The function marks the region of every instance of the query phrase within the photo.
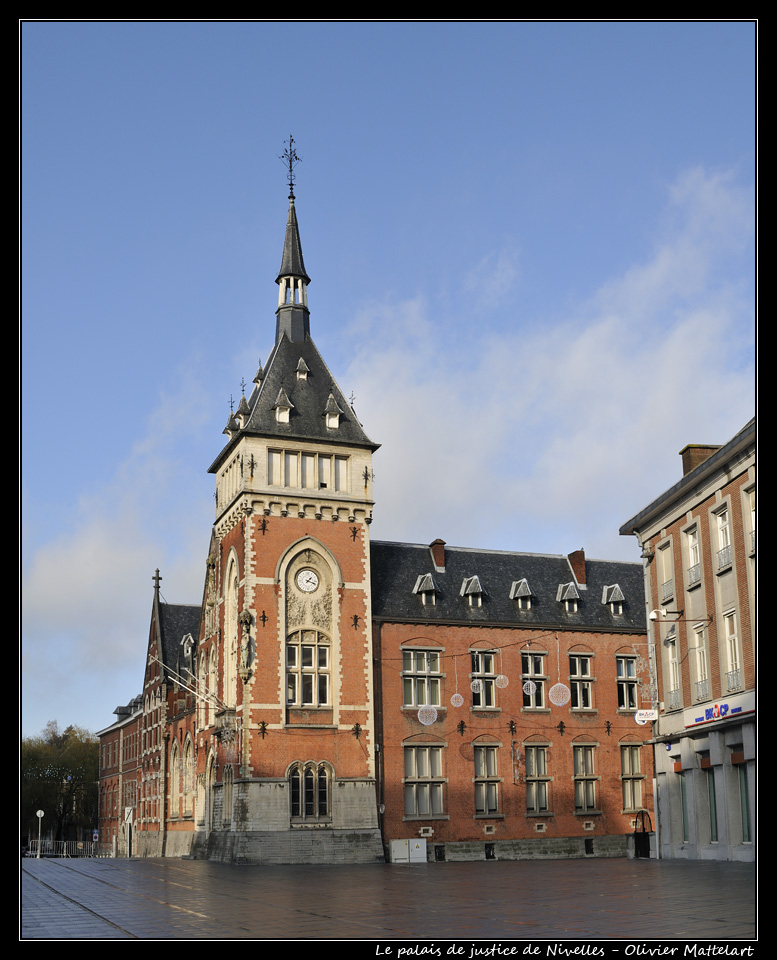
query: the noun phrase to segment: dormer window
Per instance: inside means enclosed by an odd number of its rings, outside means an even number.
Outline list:
[[[276,415],[276,422],[280,424],[288,424],[290,420],[290,410],[294,408],[283,386],[279,391],[276,401],[273,408]]]
[[[603,604],[609,605],[611,613],[616,616],[623,616],[625,598],[618,584],[613,585],[604,587],[602,601]]]
[[[470,606],[475,607],[480,607],[485,593],[478,576],[472,576],[463,580],[459,596],[466,597]]]
[[[326,428],[335,429],[339,428],[340,422],[340,418],[343,412],[337,403],[332,393],[330,393],[328,399],[325,409]]]
[[[510,599],[516,600],[518,609],[522,611],[527,611],[531,609],[533,594],[525,577],[523,579],[513,582],[510,591]]]
[[[296,377],[298,381],[307,381],[308,378],[309,368],[304,360],[305,359],[300,358],[296,370]]]
[[[413,594],[420,595],[424,605],[435,605],[436,601],[437,586],[431,574],[427,573],[419,576],[413,589]]]
[[[557,592],[557,601],[563,602],[567,613],[577,613],[580,596],[576,584],[573,582],[563,584],[559,584]]]

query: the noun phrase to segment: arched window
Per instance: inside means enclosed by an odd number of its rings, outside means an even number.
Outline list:
[[[232,817],[233,795],[234,771],[232,765],[227,765],[224,769],[222,777],[223,783],[222,812],[222,825],[226,827],[231,823]]]
[[[286,649],[287,703],[291,706],[330,706],[330,651],[329,638],[323,633],[313,630],[299,630],[288,636]]]
[[[193,748],[191,739],[187,739],[184,749],[182,770],[183,790],[183,812],[184,816],[191,816],[193,811],[193,789],[194,771]]]
[[[331,820],[331,793],[332,771],[326,763],[294,763],[289,773],[289,778],[292,820],[306,821],[313,820]]]
[[[236,688],[238,637],[238,592],[239,586],[237,562],[233,555],[228,565],[225,587],[225,625],[224,648],[223,689],[222,696],[226,707],[234,707],[236,702]]]
[[[180,817],[181,767],[179,749],[177,740],[173,740],[170,752],[169,782],[170,786],[171,815],[175,818]]]

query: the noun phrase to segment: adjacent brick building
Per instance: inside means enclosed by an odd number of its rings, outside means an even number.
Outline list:
[[[226,424],[227,442],[210,468],[216,479],[216,508],[201,607],[165,608],[156,585],[140,727],[143,748],[135,816],[136,853],[264,862],[375,861],[397,849],[395,841],[410,841],[430,859],[542,856],[623,855],[634,827],[650,829],[652,766],[648,727],[634,722],[649,694],[641,565],[587,560],[581,549],[568,557],[449,548],[440,540],[428,546],[370,542],[373,443],[340,390],[311,338],[305,271],[292,189],[281,265],[274,349]]]
[[[648,609],[651,659],[657,678],[655,740],[660,855],[679,858],[754,860],[755,788],[755,642],[753,625],[755,613],[755,421],[751,421],[723,446],[688,445],[682,450],[683,478],[621,527],[621,534],[635,534],[643,552]]]

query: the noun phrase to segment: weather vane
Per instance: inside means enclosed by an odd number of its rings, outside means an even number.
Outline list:
[[[294,168],[301,160],[294,147],[294,137],[290,135],[289,140],[285,142],[287,146],[280,158],[284,163],[288,165],[288,174],[287,176],[290,190],[289,199],[294,199],[294,187],[295,177]]]

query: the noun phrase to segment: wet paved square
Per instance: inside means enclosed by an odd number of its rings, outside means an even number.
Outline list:
[[[377,864],[347,866],[237,866],[190,860],[28,860],[22,860],[22,939],[182,939],[353,940],[375,942],[532,941],[678,941],[752,944],[756,936],[756,872],[754,864],[702,861],[611,860],[495,861],[401,865]],[[616,956],[638,955],[623,948]]]

